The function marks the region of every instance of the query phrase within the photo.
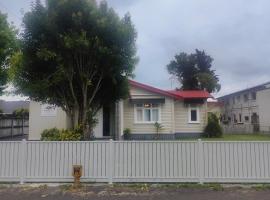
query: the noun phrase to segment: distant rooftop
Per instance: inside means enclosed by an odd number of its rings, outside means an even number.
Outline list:
[[[261,84],[251,87],[238,91],[222,96],[217,98],[217,99],[221,99],[236,95],[247,92],[252,91],[256,91],[263,90],[269,88],[270,88],[270,81],[267,82],[262,84]]]

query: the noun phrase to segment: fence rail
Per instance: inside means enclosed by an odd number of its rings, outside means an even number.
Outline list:
[[[0,142],[0,182],[10,181],[21,182],[69,182],[73,181],[72,175],[72,165],[83,165],[83,174],[82,181],[89,182],[176,182],[245,182],[259,182],[261,183],[270,182],[270,142],[248,142],[194,141],[102,141],[80,142],[55,142],[25,141],[20,142],[14,141]]]

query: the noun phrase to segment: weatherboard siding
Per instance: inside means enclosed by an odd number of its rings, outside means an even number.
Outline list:
[[[164,97],[155,93],[145,90],[141,89],[131,86],[130,89],[130,96],[134,97],[135,98],[164,98]]]
[[[174,109],[175,127],[175,132],[178,133],[198,133],[203,132],[206,122],[206,118],[207,108],[206,103],[203,104],[199,106],[200,116],[200,123],[195,123],[197,124],[191,123],[189,123],[189,112],[188,114],[189,109],[187,105],[184,105],[183,101],[175,101]]]

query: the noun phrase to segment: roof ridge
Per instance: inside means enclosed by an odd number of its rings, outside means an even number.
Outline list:
[[[265,83],[259,84],[251,87],[245,88],[247,89],[243,89],[227,94],[219,97],[217,98],[222,98],[232,95],[239,93],[240,93],[250,90],[254,89],[258,87],[258,88],[261,87],[266,86],[264,85],[270,84],[270,81],[266,82],[263,82]]]
[[[137,87],[150,91],[156,93],[171,97],[176,99],[193,98],[208,98],[212,97],[207,91],[203,90],[179,90],[181,91],[173,90],[165,90],[154,87],[141,83],[137,82],[133,80],[129,80],[129,83],[134,86]],[[176,94],[177,92],[180,93],[180,92],[185,93],[191,93],[187,96],[181,95],[180,94]],[[195,92],[200,92],[200,95],[193,93]],[[204,93],[204,95],[201,94]]]

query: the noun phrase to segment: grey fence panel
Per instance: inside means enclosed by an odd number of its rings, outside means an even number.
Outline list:
[[[25,181],[55,181],[59,180],[59,182],[66,181],[72,181],[72,165],[83,165],[83,175],[82,179],[86,181],[95,181],[107,179],[107,165],[106,161],[108,157],[108,142],[35,142],[31,141],[26,143],[26,154]]]
[[[203,153],[204,181],[223,182],[269,182],[270,168],[269,164],[270,160],[269,156],[270,144],[269,142],[203,142]]]
[[[113,177],[115,181],[131,181],[133,180],[138,181],[140,180],[145,182],[148,181],[152,182],[155,181],[166,181],[179,180],[188,181],[188,179],[197,179],[197,155],[198,151],[197,147],[196,142],[169,142],[147,141],[134,141],[128,142],[114,142],[115,151],[114,168],[114,177]]]
[[[256,182],[270,182],[270,142],[235,142],[201,141],[102,141],[80,142],[49,142],[33,141],[11,142],[0,142],[0,181],[33,182],[73,182],[72,171],[72,165],[82,165],[83,169],[82,181],[89,182],[169,182]]]
[[[20,142],[9,142],[5,141],[7,142],[0,142],[0,182],[1,180],[6,181],[19,181],[20,173],[20,148]]]

